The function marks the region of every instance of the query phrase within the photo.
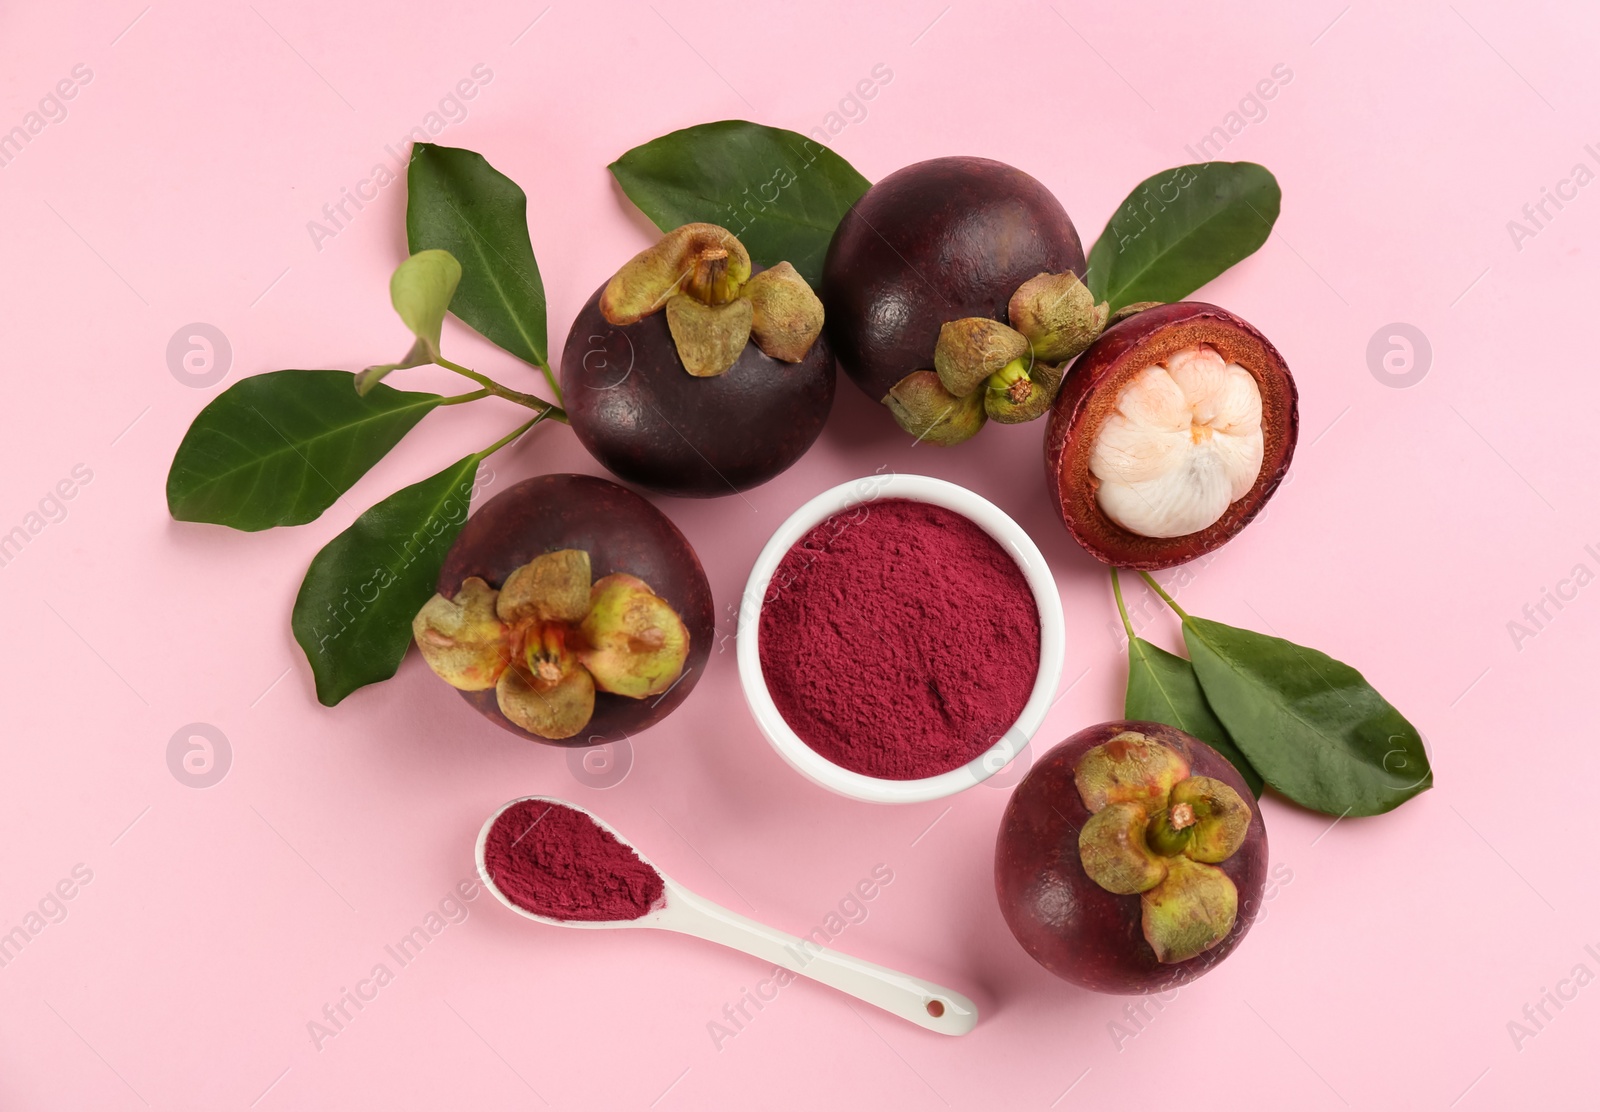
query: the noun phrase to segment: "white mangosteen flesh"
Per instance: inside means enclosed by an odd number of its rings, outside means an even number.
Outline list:
[[[1177,352],[1137,373],[1118,393],[1115,410],[1100,428],[1089,465],[1099,484],[1096,495],[1101,511],[1122,528],[1150,538],[1173,538],[1201,531],[1218,522],[1232,503],[1247,494],[1255,483],[1263,463],[1262,400],[1255,376],[1237,363],[1229,363],[1209,345],[1201,344]]]

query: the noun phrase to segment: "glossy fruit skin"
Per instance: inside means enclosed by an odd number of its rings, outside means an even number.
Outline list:
[[[1225,544],[1259,513],[1289,470],[1298,432],[1298,390],[1281,354],[1257,329],[1229,311],[1203,302],[1178,302],[1147,309],[1109,327],[1069,368],[1048,418],[1044,440],[1046,477],[1051,503],[1080,546],[1102,563],[1129,569],[1160,570],[1193,560]],[[1239,363],[1255,376],[1263,401],[1264,456],[1260,473],[1252,489],[1206,530],[1174,538],[1149,538],[1130,532],[1106,517],[1095,499],[1096,481],[1087,468],[1094,441],[1122,386],[1141,369],[1194,342],[1209,342],[1226,358]]]
[[[860,198],[836,228],[825,262],[821,294],[827,310],[826,332],[845,372],[876,402],[913,370],[932,369],[934,349],[942,324],[966,317],[986,317],[1006,322],[1008,301],[1021,284],[1041,273],[1084,273],[1085,257],[1076,229],[1059,201],[1035,178],[1002,162],[972,157],[945,157],[917,163],[885,177]]]
[[[589,552],[593,580],[618,572],[638,576],[674,608],[690,632],[690,648],[681,679],[665,695],[639,700],[603,692],[596,695],[594,715],[586,729],[573,738],[552,741],[533,734],[508,721],[498,708],[495,690],[459,694],[495,724],[528,740],[561,747],[585,747],[625,739],[655,724],[684,701],[704,671],[715,635],[715,614],[710,588],[701,564],[685,537],[665,515],[641,496],[606,479],[576,474],[550,474],[527,479],[496,495],[472,514],[447,554],[435,590],[453,599],[465,578],[476,575],[498,589],[513,570],[545,552],[574,547]]]
[[[836,381],[833,356],[824,337],[819,337],[801,362],[792,364],[769,358],[752,341],[729,372],[702,379],[688,374],[680,360],[663,311],[626,326],[611,325],[599,311],[600,288],[583,307],[569,332],[561,363],[562,388],[572,428],[591,455],[616,476],[658,493],[687,497],[717,497],[743,491],[770,480],[796,462],[819,436],[832,406]]]
[[[1233,765],[1205,743],[1170,726],[1150,722],[1114,721],[1085,728],[1052,749],[1032,768],[1013,793],[1002,820],[996,848],[995,885],[1001,911],[1015,937],[1033,958],[1055,975],[1093,991],[1120,994],[1144,994],[1166,991],[1196,979],[1227,957],[1244,937],[1259,911],[1268,865],[1267,839],[1258,804]],[[1140,896],[1111,894],[1090,879],[1082,867],[1077,834],[1090,815],[1074,783],[1074,773],[1085,752],[1126,730],[1139,732],[1186,755],[1193,773],[1224,781],[1250,803],[1254,813],[1243,845],[1218,867],[1232,879],[1238,891],[1238,914],[1230,933],[1209,950],[1183,963],[1161,964],[1142,934]]]

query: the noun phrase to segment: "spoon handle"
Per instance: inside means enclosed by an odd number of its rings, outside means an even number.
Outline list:
[[[959,993],[924,980],[826,948],[744,917],[670,882],[667,912],[655,925],[740,950],[855,997],[927,1029],[949,1035],[961,1035],[971,1031],[978,1021],[974,1003]]]

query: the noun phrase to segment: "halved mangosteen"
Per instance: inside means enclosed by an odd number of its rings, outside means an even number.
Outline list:
[[[1182,302],[1145,308],[1110,326],[1071,366],[1054,401],[1045,436],[1046,474],[1053,502],[1072,536],[1097,560],[1121,567],[1156,571],[1192,560],[1229,541],[1262,509],[1288,470],[1298,432],[1297,390],[1282,355],[1256,328],[1226,310],[1202,302]]]

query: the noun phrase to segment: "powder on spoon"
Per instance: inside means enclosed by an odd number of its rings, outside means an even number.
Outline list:
[[[758,634],[759,655],[768,690],[785,721],[807,745],[838,766],[873,777],[898,780],[919,779],[956,769],[984,753],[1016,722],[1034,687],[1040,660],[1040,620],[1034,597],[1015,560],[983,529],[957,512],[927,503],[889,498],[836,514],[812,529],[780,562],[763,603]]]
[[[497,889],[520,908],[551,918],[579,921],[609,921],[637,919],[652,911],[664,894],[662,875],[583,811],[557,803],[536,799],[517,802],[501,813],[489,831],[484,850],[485,865]]]

